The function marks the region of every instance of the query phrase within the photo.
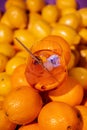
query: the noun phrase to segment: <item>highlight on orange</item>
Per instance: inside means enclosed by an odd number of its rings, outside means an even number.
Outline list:
[[[67,76],[67,77],[64,81],[57,89],[49,91],[48,93],[48,97],[53,101],[61,101],[66,103],[72,106],[78,105],[81,104],[82,100],[83,100],[84,92],[83,88],[79,82],[77,80],[70,76]]]
[[[39,91],[37,91],[31,87],[24,86],[26,87],[21,87],[17,89],[16,89],[9,94],[5,99],[4,104],[4,109],[3,107],[6,117],[12,122],[20,125],[24,125],[30,123],[36,119],[41,109],[43,104],[42,99],[38,92]]]
[[[30,56],[28,60],[28,61],[25,73],[27,81],[28,81],[30,85],[31,85],[35,88],[40,90],[41,91],[52,90],[50,89],[56,88],[59,84],[63,82],[63,81],[67,75],[67,65],[70,59],[71,51],[70,52],[70,47],[66,41],[62,38],[58,36],[54,36],[54,35],[52,36],[48,36],[39,41],[35,44],[32,46],[31,51],[34,56],[40,61],[39,63],[34,59]]]
[[[53,101],[49,103],[44,106],[41,110],[38,117],[38,122],[40,129],[41,130],[71,130],[69,129],[76,130],[81,130],[82,126],[81,117],[78,117],[79,112],[75,111],[75,109],[69,105],[65,103],[56,101]]]
[[[26,64],[22,64],[20,65],[16,68],[15,69],[12,74],[11,77],[11,82],[13,89],[16,89],[20,87],[26,86],[30,86],[26,79],[25,74],[25,72]]]

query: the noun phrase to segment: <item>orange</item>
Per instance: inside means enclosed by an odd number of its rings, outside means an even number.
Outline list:
[[[43,0],[26,0],[27,9],[31,12],[38,12],[42,10],[42,9],[45,5],[45,1]]]
[[[83,68],[87,68],[87,49],[84,49],[80,50],[80,56],[81,54],[80,62],[80,66],[85,67]]]
[[[32,123],[34,124],[25,125],[20,127],[18,130],[40,130],[38,124],[39,123]]]
[[[84,94],[83,87],[77,82],[78,81],[73,78],[69,76],[66,78],[66,79],[57,89],[49,91],[48,93],[48,97],[53,101],[59,101],[64,102],[72,106],[79,105],[82,101]],[[73,96],[73,101],[72,99]]]
[[[69,75],[75,78],[83,87],[83,88],[87,90],[87,69],[86,68],[77,66],[78,67],[74,67],[69,71]]]
[[[8,19],[7,13],[5,11],[1,18],[1,23],[2,23],[6,25],[10,28],[12,29],[13,28],[9,20]]]
[[[6,25],[2,23],[0,23],[0,43],[5,43],[3,42],[11,43],[13,39],[13,33],[11,29]]]
[[[29,19],[28,28],[31,32],[32,30],[32,28],[36,21],[41,20],[42,20],[42,18],[41,14],[33,12],[30,12],[29,15]]]
[[[77,50],[76,46],[74,50],[72,50],[74,55],[75,55],[75,60],[76,58],[75,62],[75,66],[79,63],[81,56],[79,50],[78,48]]]
[[[59,9],[62,10],[66,8],[75,8],[76,9],[77,8],[77,4],[76,0],[66,0],[68,1],[64,0],[56,0],[56,4]]]
[[[22,124],[23,124],[23,125],[31,122],[36,119],[42,107],[42,103],[43,105],[41,97],[37,91],[31,87],[24,86],[26,87],[21,87],[17,89],[12,92],[5,98],[4,105],[4,109],[5,113],[9,120],[13,122],[13,123]]]
[[[52,35],[55,35],[60,36],[66,40],[70,46],[71,48],[72,45],[76,45],[80,43],[80,37],[78,33],[77,34],[76,30],[71,27],[70,26],[58,23],[56,25],[51,32]]]
[[[11,83],[13,88],[15,89],[20,87],[21,86],[30,86],[26,79],[25,74],[25,72],[26,64],[22,64],[20,65],[16,68],[15,69],[12,74],[11,77]]]
[[[81,124],[80,117],[78,117],[78,113],[69,105],[65,103],[61,102],[57,102],[53,101],[49,103],[44,106],[41,110],[38,117],[38,123],[41,130],[71,130],[69,129],[76,130],[81,130]]]
[[[30,32],[38,39],[36,40],[40,40],[45,37],[49,35],[50,35],[51,31],[51,27],[45,20],[41,19],[39,20],[37,20],[30,25],[31,26],[32,26],[30,30]],[[32,20],[31,19],[31,21],[32,21]]]
[[[71,51],[71,57],[67,67],[68,69],[69,70],[76,65],[76,58],[75,54]]]
[[[77,12],[77,10],[76,9],[72,7],[67,7],[69,8],[63,8],[65,9],[61,10],[61,16],[62,16],[73,13]]]
[[[59,19],[59,23],[67,25],[77,30],[81,24],[81,19],[82,21],[80,14],[77,12],[73,13],[72,13],[65,15],[64,15]]]
[[[83,27],[87,27],[87,8],[82,8],[77,11],[80,13],[80,14],[82,18],[82,25]]]
[[[19,51],[20,50],[26,50],[21,46],[23,45],[19,45],[21,44],[14,38],[16,38],[22,42],[27,48],[31,48],[33,44],[34,44],[36,39],[31,32],[27,29],[16,29],[18,30],[14,31],[14,37],[13,38],[14,42],[14,46],[15,44]]]
[[[0,111],[0,130],[15,130],[16,126],[16,124],[15,124],[10,121],[9,120],[6,116],[2,108]]]
[[[10,59],[9,60],[6,65],[5,70],[7,74],[12,75],[12,74],[15,69],[16,68],[20,65],[26,63],[26,59],[22,57],[16,56],[15,56]]]
[[[86,44],[87,44],[87,30],[84,26],[84,28],[80,29],[79,34],[81,37],[81,43]]]
[[[0,75],[0,96],[5,96],[9,94],[11,92],[12,88],[10,76],[5,72],[1,72]]]
[[[6,71],[5,70],[5,68],[8,61],[8,57],[1,53],[0,54],[0,72]]]
[[[46,5],[42,10],[41,13],[43,19],[49,23],[52,23],[57,21],[60,15],[60,13],[56,6],[51,4]]]
[[[12,45],[6,42],[5,43],[1,42],[3,43],[0,43],[0,53],[1,53],[9,58],[12,58],[15,54],[16,51],[15,50]]]
[[[78,110],[76,111],[79,111],[82,118],[83,126],[82,125],[82,130],[87,130],[87,115],[86,117],[87,111],[87,106],[79,105],[78,105],[74,107]]]
[[[23,0],[7,0],[5,3],[5,8],[6,10],[13,6],[18,6],[19,8],[26,9],[26,2]]]
[[[80,60],[80,54],[79,50],[75,47],[75,48],[71,50],[71,58],[69,63],[67,67],[68,67],[68,70],[72,69],[73,67],[77,66]]]
[[[27,23],[27,15],[25,10],[16,6],[12,6],[5,12],[7,16],[5,17],[7,17],[10,24],[13,29],[22,28],[22,29],[26,27]]]
[[[25,50],[21,51],[18,51],[15,56],[17,56],[27,59],[29,55],[29,53]]]

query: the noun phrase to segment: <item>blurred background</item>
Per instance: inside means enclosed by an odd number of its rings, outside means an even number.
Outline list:
[[[87,0],[76,0],[78,4],[78,8],[80,8],[87,7]],[[5,9],[4,8],[4,4],[6,0],[0,0],[0,9],[3,13]],[[55,3],[55,0],[45,0],[48,5],[50,3],[53,4]]]

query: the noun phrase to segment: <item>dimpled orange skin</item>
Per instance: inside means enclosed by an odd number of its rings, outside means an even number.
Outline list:
[[[49,54],[51,55],[55,54],[60,56],[60,63],[61,65],[53,69],[53,71],[51,71],[52,75],[48,72],[45,70],[44,69],[41,65],[36,66],[33,64],[32,63],[32,57],[29,58],[25,73],[27,81],[37,89],[41,90],[42,91],[48,90],[52,89],[56,87],[64,80],[67,75],[67,67],[66,67],[70,59],[70,56],[71,52],[68,44],[65,40],[60,37],[56,36],[50,36],[46,37],[40,41],[33,45],[32,50],[31,50],[33,54],[38,53],[37,55],[39,56],[42,55],[46,55],[47,52],[51,53]],[[39,73],[43,73],[40,77]],[[42,52],[44,54],[39,54]],[[57,80],[54,79],[55,76]]]
[[[24,125],[30,123],[36,119],[41,109],[43,104],[42,99],[38,92],[34,89],[33,88],[28,86],[23,86],[25,87],[21,87],[17,89],[16,89],[9,94],[5,99],[4,105],[3,109],[4,107],[4,111],[6,115],[7,118],[8,116],[8,119],[14,123]]]
[[[71,108],[71,106],[67,104],[62,102],[57,102],[53,101],[51,102],[46,104],[41,110],[38,117],[38,122],[40,130],[81,130],[82,124],[79,118],[78,117],[79,112],[78,114],[77,111],[74,110],[72,106]]]
[[[3,42],[11,43],[13,38],[13,31],[6,25],[2,23],[0,23],[0,43],[5,43]]]

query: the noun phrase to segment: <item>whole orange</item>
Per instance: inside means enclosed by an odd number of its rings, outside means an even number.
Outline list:
[[[5,43],[3,42],[10,43],[11,43],[13,39],[13,31],[10,29],[11,28],[6,25],[2,23],[0,23],[0,43]]]
[[[41,97],[37,91],[31,87],[24,86],[26,87],[21,87],[15,90],[8,95],[5,100],[4,105],[4,109],[5,113],[9,120],[13,122],[13,123],[22,124],[24,125],[25,124],[32,122],[34,120],[35,120],[39,113],[42,107],[42,103],[43,105]]]
[[[25,72],[26,64],[22,64],[20,65],[16,68],[15,69],[12,74],[11,77],[11,83],[13,88],[15,89],[20,87],[21,86],[30,86],[26,79],[25,74]]]
[[[82,123],[81,123],[77,113],[74,109],[74,108],[67,104],[62,102],[58,102],[52,101],[54,102],[51,102],[45,105],[41,110],[38,117],[38,123],[41,130],[71,130],[69,129],[74,130],[81,130],[81,127]]]

